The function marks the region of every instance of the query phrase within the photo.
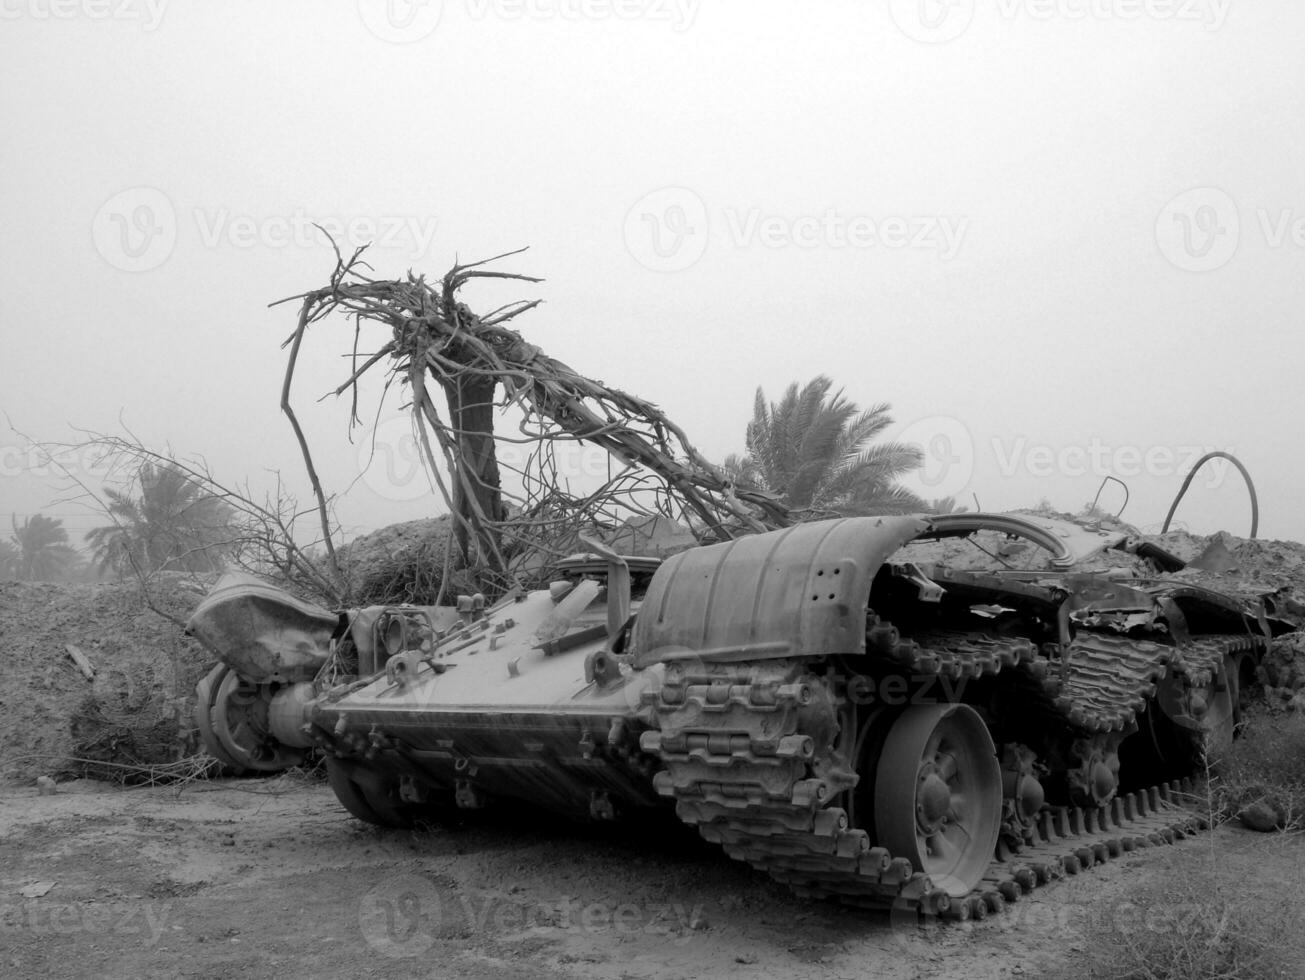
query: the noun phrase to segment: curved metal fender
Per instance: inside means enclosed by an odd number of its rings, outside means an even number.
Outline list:
[[[330,640],[339,623],[339,615],[302,600],[254,576],[242,573],[226,573],[193,611],[185,629],[234,671],[256,683],[310,681],[326,660]]]
[[[633,639],[636,667],[689,657],[709,661],[728,661],[865,652],[866,611],[871,584],[879,568],[893,552],[931,526],[918,517],[859,517],[807,523],[672,555],[655,573],[635,623]]]

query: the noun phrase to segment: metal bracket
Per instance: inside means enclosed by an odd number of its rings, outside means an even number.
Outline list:
[[[607,629],[609,645],[614,642],[629,619],[631,607],[631,579],[630,570],[625,558],[601,541],[581,533],[578,538],[590,550],[606,560],[607,564]]]
[[[459,594],[456,599],[456,607],[458,615],[464,624],[468,625],[483,618],[485,614],[486,602],[485,596],[480,592],[473,595]]]
[[[390,658],[386,663],[385,669],[387,681],[398,688],[402,689],[415,682],[421,665],[425,665],[436,675],[445,673],[450,665],[430,658],[429,654],[413,651],[409,651]]]
[[[622,680],[619,661],[613,654],[604,649],[594,651],[587,656],[585,662],[585,679],[587,683],[595,683],[600,687],[606,687]]]
[[[611,821],[616,819],[615,807],[607,791],[593,790],[590,797],[590,815],[594,820]]]
[[[458,807],[464,809],[479,809],[485,807],[486,799],[482,791],[467,779],[459,779],[456,784],[455,801]]]
[[[421,804],[429,802],[429,792],[426,784],[417,782],[411,775],[404,775],[400,776],[399,795],[401,800],[408,803]]]
[[[925,575],[923,571],[914,563],[910,562],[892,563],[891,568],[892,574],[916,586],[919,600],[923,602],[935,603],[940,601],[944,593],[944,589]]]

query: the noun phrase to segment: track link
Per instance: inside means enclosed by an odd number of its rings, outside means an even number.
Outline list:
[[[740,664],[670,663],[661,689],[644,694],[661,727],[642,734],[641,748],[661,759],[664,769],[654,778],[658,793],[675,799],[677,815],[731,855],[791,886],[798,894],[876,908],[914,909],[924,914],[963,919],[983,917],[1037,887],[1139,848],[1172,842],[1209,826],[1205,818],[1182,805],[1192,792],[1191,782],[1165,784],[1115,798],[1104,808],[1044,808],[1019,852],[993,859],[979,887],[961,898],[949,897],[907,859],[874,846],[865,830],[851,827],[846,810],[835,804],[857,779],[832,751],[838,727],[833,696],[803,662],[781,660]],[[1122,669],[1123,687],[1102,670],[1108,648],[1119,671],[1119,642],[1095,636],[1068,657],[1067,672],[1039,657],[1031,642],[960,634],[893,641],[890,659],[917,672],[975,677],[1020,668],[1056,685],[1057,704],[1070,720],[1086,718],[1115,728],[1122,715],[1110,698],[1127,694],[1130,720],[1135,696],[1152,689],[1174,658],[1174,647],[1132,647],[1132,660]],[[1075,715],[1073,702],[1092,693],[1083,714]],[[1222,656],[1227,644],[1213,641],[1205,654]]]

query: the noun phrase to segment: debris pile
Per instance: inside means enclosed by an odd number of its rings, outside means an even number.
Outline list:
[[[394,524],[355,539],[339,549],[339,560],[351,598],[359,605],[410,603],[428,605],[436,604],[445,580],[444,596],[475,592],[479,588],[466,569],[452,565],[449,544],[452,537],[452,518],[444,516]],[[698,539],[684,526],[663,517],[635,517],[610,530],[590,535],[624,555],[662,558],[694,546]],[[554,538],[552,545],[564,554],[589,550],[577,533]],[[548,561],[538,553],[534,564],[524,559],[518,567],[524,578],[534,579],[547,572]]]
[[[424,605],[435,604],[447,575],[455,574],[449,566],[450,553],[448,547],[452,532],[451,520],[447,514],[439,517],[393,524],[357,538],[338,549],[338,559],[349,597],[359,606],[408,603]],[[476,591],[450,582],[445,594]]]
[[[0,684],[0,780],[75,775],[130,781],[150,779],[155,768],[171,766],[193,753],[195,745],[190,718],[195,683],[204,671],[208,655],[175,624],[147,608],[135,583],[69,584],[1,582],[0,587],[0,644],[6,667],[4,684]],[[166,611],[183,619],[202,593],[202,587],[181,575],[162,575],[152,584],[152,601]],[[67,645],[77,648],[93,676],[68,653]]]

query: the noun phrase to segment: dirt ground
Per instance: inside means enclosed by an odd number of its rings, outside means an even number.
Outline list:
[[[970,978],[1078,976],[1111,927],[1166,929],[1210,910],[1180,893],[1163,908],[1138,908],[1134,885],[1175,880],[1191,869],[1208,868],[1292,909],[1298,907],[1305,874],[1305,838],[1227,828],[1175,847],[1140,851],[1027,896],[1000,917],[924,931],[910,921],[805,901],[713,848],[667,814],[632,825],[589,827],[556,824],[529,810],[416,832],[380,830],[349,817],[324,783],[301,774],[129,790],[86,780],[62,782],[56,796],[38,796],[35,775],[67,776],[86,769],[79,756],[159,762],[194,750],[189,715],[194,683],[211,659],[173,623],[143,608],[130,586],[0,585],[0,638],[6,682],[0,685],[0,977],[451,977],[580,978],[797,977]],[[1305,547],[1277,542],[1237,543],[1253,574],[1299,586]],[[156,598],[182,619],[200,595],[192,582],[166,582]],[[93,681],[82,677],[63,651],[66,643],[77,643],[99,668]],[[1305,977],[1305,924],[1284,930],[1284,942],[1296,942]],[[1166,543],[1190,558],[1204,542],[1172,535]]]
[[[346,815],[325,785],[299,774],[268,780],[235,780],[122,790],[87,781],[64,784],[53,797],[13,784],[0,789],[0,974],[15,977],[143,977],[230,978],[347,977],[684,978],[702,976],[935,978],[1059,977],[1071,974],[1110,917],[1140,914],[1127,900],[1129,884],[1173,869],[1215,860],[1225,872],[1295,902],[1305,870],[1305,840],[1224,828],[1209,837],[1137,853],[1028,895],[1000,917],[930,930],[887,916],[803,901],[704,843],[670,819],[599,829],[549,824],[528,813],[418,832],[377,829]],[[1187,912],[1180,907],[1153,911],[1164,924]]]

